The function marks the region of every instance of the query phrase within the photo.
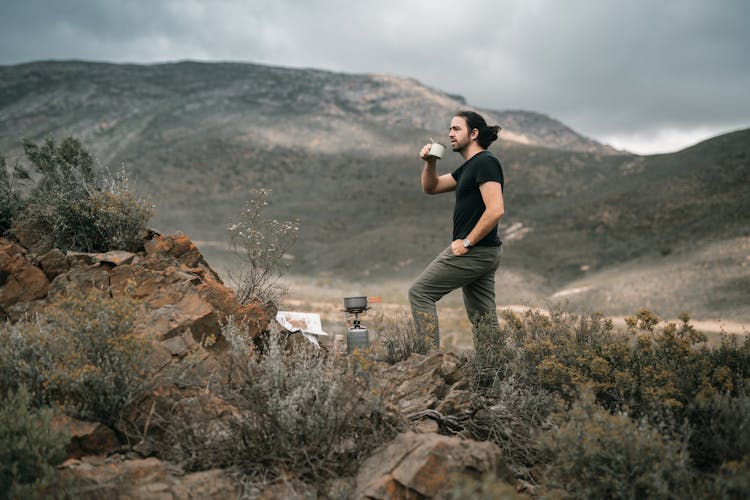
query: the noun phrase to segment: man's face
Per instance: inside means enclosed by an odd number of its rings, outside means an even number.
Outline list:
[[[451,149],[455,152],[460,152],[469,146],[471,142],[471,135],[466,122],[465,118],[456,116],[451,121],[449,134]]]

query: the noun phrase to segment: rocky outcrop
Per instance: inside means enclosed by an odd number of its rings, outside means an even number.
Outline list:
[[[271,306],[255,302],[244,304],[238,302],[232,290],[225,286],[190,239],[183,234],[163,235],[152,233],[140,252],[111,251],[104,253],[63,252],[45,245],[37,232],[26,227],[15,227],[16,241],[0,237],[0,320],[18,321],[53,307],[70,291],[131,298],[138,304],[134,333],[152,340],[154,355],[144,362],[155,375],[168,365],[180,365],[190,353],[190,362],[180,368],[183,386],[158,384],[140,400],[122,426],[114,430],[102,424],[61,416],[53,424],[71,436],[67,449],[70,458],[61,469],[61,477],[72,486],[77,498],[99,498],[110,496],[125,498],[234,498],[240,496],[235,483],[223,470],[186,474],[173,465],[149,456],[155,452],[153,438],[162,437],[167,427],[164,416],[189,420],[197,418],[220,425],[224,420],[237,417],[235,408],[216,397],[195,389],[225,376],[221,360],[227,344],[221,336],[221,324],[230,315],[247,326],[249,335],[254,338],[268,329],[275,312]]]
[[[142,304],[136,323],[136,332],[157,339],[157,346],[166,358],[183,356],[197,345],[206,347],[206,340],[210,338],[213,345],[221,349],[220,324],[229,315],[246,324],[252,337],[266,330],[274,312],[270,306],[259,303],[240,304],[230,289],[224,285],[218,275],[206,262],[201,253],[188,237],[182,234],[164,236],[155,234],[145,243],[143,252],[135,253],[116,251],[101,253],[62,252],[56,249],[45,249],[42,255],[35,254],[19,243],[0,237],[0,319],[18,320],[30,314],[43,312],[68,290],[107,293],[114,297],[129,296]]]

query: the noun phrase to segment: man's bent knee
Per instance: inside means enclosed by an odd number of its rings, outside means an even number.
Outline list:
[[[419,286],[415,282],[410,288],[408,292],[408,298],[411,305],[419,308],[423,308],[428,307],[432,302],[430,299]]]

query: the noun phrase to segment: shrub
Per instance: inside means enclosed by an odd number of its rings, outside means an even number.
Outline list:
[[[542,458],[536,438],[547,425],[547,418],[555,406],[555,401],[551,394],[537,383],[530,383],[528,376],[517,363],[522,353],[506,337],[507,332],[487,325],[478,325],[475,332],[475,351],[468,364],[472,391],[476,396],[474,403],[478,410],[467,426],[473,438],[480,440],[490,440],[499,445],[508,464],[519,476],[529,476],[529,468],[541,462]]]
[[[18,391],[12,391],[4,395],[0,395],[0,498],[34,498],[43,496],[43,491],[51,486],[54,475],[54,466],[62,462],[66,457],[65,447],[69,437],[63,433],[51,429],[52,409],[32,410],[30,398],[25,388],[21,387]]]
[[[377,338],[380,345],[377,356],[391,365],[408,358],[412,353],[427,354],[432,347],[432,338],[428,335],[421,335],[409,314],[403,311],[394,317],[379,313],[374,316],[371,323],[372,330],[377,334]]]
[[[49,374],[48,366],[52,366],[54,357],[58,351],[55,334],[49,324],[37,318],[32,321],[24,321],[13,324],[7,322],[0,325],[0,394],[27,388],[35,405],[43,405],[50,402],[46,391]]]
[[[710,480],[703,484],[703,490],[696,494],[695,497],[725,499],[743,499],[750,498],[750,455],[747,455],[740,460],[725,462],[716,475],[710,478]]]
[[[596,404],[592,393],[586,391],[568,412],[557,416],[555,427],[542,438],[542,446],[551,458],[545,477],[545,489],[558,495],[568,498],[688,498],[691,493],[690,487],[692,479],[689,469],[689,460],[686,446],[681,442],[665,439],[660,432],[644,421],[636,422],[624,414],[611,414]]]
[[[659,319],[646,309],[627,319],[628,327],[625,332],[615,331],[611,321],[598,314],[575,315],[556,308],[548,314],[533,310],[518,314],[508,311],[503,312],[504,324],[498,331],[485,332],[486,339],[476,350],[473,362],[473,389],[483,397],[483,418],[473,423],[472,432],[478,437],[486,436],[502,446],[512,445],[525,453],[507,456],[517,470],[541,458],[533,436],[544,427],[545,416],[554,408],[553,397],[559,397],[563,404],[571,405],[579,399],[581,387],[586,386],[594,393],[597,403],[614,415],[628,414],[635,422],[646,420],[672,439],[688,442],[694,464],[706,471],[713,471],[729,460],[739,460],[747,451],[747,440],[736,433],[747,426],[747,409],[743,389],[750,374],[750,343],[746,340],[741,346],[735,338],[726,338],[717,349],[708,349],[704,343],[705,337],[693,328],[687,315],[682,315],[678,324],[659,325]]]
[[[137,251],[146,233],[146,225],[155,213],[153,205],[137,198],[129,189],[127,174],[123,171],[116,175],[105,174],[98,189],[92,189],[79,201],[68,204],[68,200],[61,198],[57,213],[69,217],[66,224],[61,227],[60,234],[56,236],[57,241],[63,244],[67,241],[81,241],[72,245],[91,251],[104,251],[114,249]]]
[[[689,440],[690,450],[696,467],[709,471],[714,471],[723,464],[729,462],[739,462],[745,457],[750,457],[750,398],[745,393],[735,397],[725,394],[718,394],[713,396],[697,398],[688,408],[687,415],[692,427]]]
[[[243,304],[256,297],[265,302],[278,300],[283,293],[277,286],[277,282],[287,269],[285,258],[287,252],[295,243],[299,234],[299,221],[282,221],[266,218],[263,213],[269,202],[270,190],[264,189],[252,190],[252,196],[241,213],[238,221],[227,226],[232,250],[242,263],[239,275],[230,277],[234,283],[238,300]]]
[[[525,477],[533,481],[530,470],[544,461],[545,457],[538,443],[538,436],[549,427],[548,418],[551,411],[557,406],[551,395],[537,386],[527,384],[512,373],[495,384],[491,392],[484,392],[474,400],[475,411],[471,420],[464,426],[475,440],[488,440],[498,444],[509,467],[520,477]]]
[[[37,179],[29,198],[23,202],[26,207],[16,218],[20,224],[38,227],[41,235],[50,245],[63,250],[76,250],[88,252],[98,252],[117,249],[122,250],[137,250],[146,232],[146,225],[155,212],[153,205],[136,197],[129,190],[127,177],[124,171],[114,175],[105,169],[96,167],[91,156],[77,139],[68,137],[57,146],[51,138],[41,146],[29,141],[24,142],[25,155],[32,163]]]
[[[635,417],[667,410],[682,418],[688,404],[699,395],[709,395],[739,387],[750,375],[750,347],[734,348],[725,345],[718,355],[704,345],[705,337],[693,328],[687,315],[683,315],[679,325],[669,323],[657,330],[657,318],[645,309],[627,320],[629,326],[626,332],[616,332],[610,321],[597,314],[577,316],[557,310],[548,315],[529,309],[522,317],[510,311],[504,312],[505,324],[495,345],[481,355],[482,370],[512,371],[531,383],[539,385],[571,402],[577,397],[577,387],[584,383],[592,387],[600,404],[612,411],[627,410]],[[722,364],[727,358],[734,362],[729,366]]]
[[[137,337],[132,333],[137,304],[130,299],[113,299],[99,293],[85,294],[74,290],[59,300],[46,314],[31,321],[11,325],[7,324],[0,328],[0,349],[2,356],[0,363],[0,382],[7,387],[27,386],[38,403],[55,403],[63,405],[67,413],[80,418],[99,421],[116,428],[124,410],[150,383],[150,373],[146,372],[144,360],[151,354],[151,342],[147,339]]]
[[[230,314],[221,325],[221,332],[222,336],[228,343],[232,351],[232,360],[241,360],[253,352],[255,347],[254,340],[249,334],[247,325],[243,322],[239,322]]]
[[[0,156],[0,235],[12,227],[12,221],[20,211],[23,205],[23,195],[19,183],[29,179],[28,173],[16,163],[12,172],[8,172],[5,159]]]
[[[215,389],[223,399],[236,406],[242,417],[214,422],[181,421],[172,423],[177,444],[176,458],[184,462],[190,470],[234,465],[250,475],[262,469],[275,477],[292,475],[304,479],[319,480],[354,473],[359,460],[390,436],[393,430],[380,401],[367,397],[366,388],[334,363],[324,351],[302,348],[286,351],[286,334],[279,333],[270,335],[264,355],[245,361],[243,378]]]

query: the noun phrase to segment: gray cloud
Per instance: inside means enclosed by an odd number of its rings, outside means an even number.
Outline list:
[[[184,59],[244,61],[355,72],[389,73],[412,77],[441,90],[464,95],[472,105],[497,109],[527,109],[549,114],[588,135],[626,147],[666,149],[703,136],[750,125],[750,31],[745,28],[750,15],[750,2],[739,0],[612,0],[446,1],[383,0],[376,2],[265,0],[108,0],[16,0],[4,3],[0,20],[0,65],[44,59],[82,59],[121,62],[157,62]]]

